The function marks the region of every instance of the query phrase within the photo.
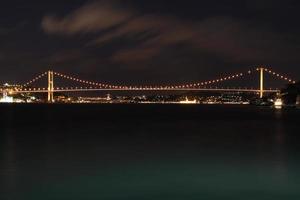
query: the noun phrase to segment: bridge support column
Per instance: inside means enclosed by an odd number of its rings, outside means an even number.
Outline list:
[[[53,71],[48,71],[48,103],[53,103],[54,101],[54,97],[53,93],[54,89],[54,75]]]
[[[264,94],[264,68],[260,68],[260,98],[263,98]]]

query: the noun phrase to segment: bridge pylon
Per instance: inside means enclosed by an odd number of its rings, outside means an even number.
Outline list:
[[[260,73],[260,91],[259,89],[260,93],[260,98],[263,98],[264,94],[264,70],[266,70],[262,67],[259,69]]]
[[[54,101],[54,94],[53,96],[54,88],[54,75],[53,71],[48,71],[48,103],[53,103]]]

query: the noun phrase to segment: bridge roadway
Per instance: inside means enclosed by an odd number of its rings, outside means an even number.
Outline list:
[[[82,88],[84,89],[78,88],[69,89],[65,88],[67,89],[59,89],[53,90],[51,91],[55,93],[58,92],[79,92],[108,91],[193,91],[214,92],[242,92],[257,93],[262,92],[258,89],[245,89],[239,88],[235,89],[229,88],[194,88],[189,89],[183,88],[179,89],[173,88],[134,88],[116,89],[106,88]],[[47,93],[50,91],[46,90],[41,90],[35,89],[29,90],[15,90],[12,92],[17,93]],[[268,90],[264,90],[264,93],[277,93],[281,91],[279,90],[272,89]]]

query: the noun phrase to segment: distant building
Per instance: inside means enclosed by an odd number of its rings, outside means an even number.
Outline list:
[[[198,103],[197,100],[193,99],[195,100],[189,100],[187,96],[185,99],[185,100],[180,101],[179,103],[182,104],[197,104]]]
[[[10,96],[9,97],[6,91],[3,92],[3,96],[0,100],[0,103],[13,103],[14,102],[14,98]]]
[[[10,97],[6,95],[5,95],[0,99],[0,103],[13,103],[14,102],[13,97]]]

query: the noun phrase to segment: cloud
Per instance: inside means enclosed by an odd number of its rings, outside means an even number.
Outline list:
[[[183,22],[175,18],[171,17],[150,15],[144,15],[142,16],[138,16],[121,25],[117,28],[106,34],[101,36],[93,42],[96,44],[100,44],[104,42],[108,42],[114,39],[121,37],[143,41],[144,45],[148,45],[157,44],[165,45],[177,43],[186,41],[191,39],[196,33],[192,26],[186,25],[189,22]]]
[[[197,44],[201,48],[207,51],[222,55],[234,61],[245,61],[260,62],[279,61],[283,59],[292,59],[296,56],[292,52],[299,48],[296,43],[292,42],[296,37],[282,33],[278,33],[272,29],[268,30],[267,28],[254,24],[226,17],[217,17],[204,20],[199,25],[199,29],[198,36],[203,39],[198,40]]]
[[[208,18],[204,18],[198,21],[189,21],[170,16],[162,15],[141,14],[138,11],[126,8],[121,8],[119,4],[104,2],[98,2],[85,5],[65,17],[47,16],[43,19],[42,24],[43,29],[48,33],[55,34],[75,35],[81,33],[98,33],[97,37],[90,40],[87,45],[91,46],[100,47],[118,40],[129,41],[130,45],[120,45],[113,53],[111,60],[115,62],[129,63],[146,61],[152,59],[160,54],[165,50],[181,44],[188,46],[196,51],[210,53],[230,62],[266,62],[270,60],[279,60],[283,58],[294,59],[295,55],[288,53],[293,51],[296,47],[286,40],[286,36],[274,32],[263,27],[229,17],[223,16],[217,16]],[[286,57],[280,56],[284,54]]]
[[[167,47],[181,43],[185,43],[191,41],[196,37],[196,32],[192,28],[187,26],[180,22],[176,19],[171,17],[166,17],[150,15],[145,15],[143,16],[139,16],[121,25],[117,28],[105,34],[90,42],[90,45],[100,46],[113,41],[117,39],[125,39],[135,41],[136,45],[134,47],[126,48],[116,52],[116,54],[112,58],[113,61],[128,62],[132,62],[136,61],[139,62],[144,60],[151,59],[163,51]]]
[[[99,45],[111,42],[116,39],[121,38],[133,39],[134,38],[140,41],[136,46],[121,51],[121,57],[119,51],[113,60],[122,62],[127,61],[134,61],[135,58],[138,61],[151,59],[170,47],[180,44],[188,45],[196,51],[209,53],[217,55],[229,61],[240,62],[248,61],[259,62],[264,62],[267,60],[277,60],[281,58],[277,56],[285,52],[291,52],[293,47],[286,43],[284,36],[272,32],[261,28],[253,27],[240,21],[227,17],[218,17],[205,19],[196,23],[187,22],[174,18],[168,18],[160,16],[143,16],[130,21],[120,26],[119,28],[99,37],[99,38],[93,41],[95,45]],[[292,57],[288,53],[287,57]]]
[[[132,14],[130,11],[121,9],[108,3],[101,3],[95,2],[93,3],[84,5],[84,6],[74,11],[69,15],[65,17],[61,18],[53,15],[44,17],[42,21],[42,28],[48,33],[69,34],[73,34],[95,32],[100,31],[111,27],[121,23],[125,21],[130,18]]]

